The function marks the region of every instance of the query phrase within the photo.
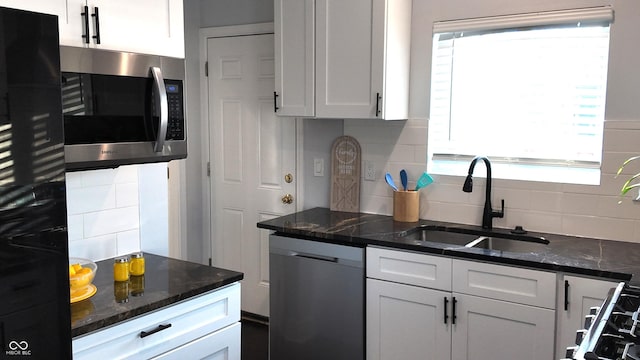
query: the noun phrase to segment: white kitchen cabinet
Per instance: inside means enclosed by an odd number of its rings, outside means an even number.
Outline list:
[[[95,359],[97,354],[103,359],[148,358],[163,355],[159,358],[176,359],[178,353],[185,355],[177,349],[193,349],[194,353],[215,353],[228,354],[228,359],[240,359],[239,353],[240,334],[239,330],[221,331],[239,325],[240,315],[240,283],[235,283],[230,285],[161,309],[73,339],[72,344],[74,360]]]
[[[135,1],[123,0],[87,0],[86,4],[91,14],[90,28],[91,36],[90,46],[102,49],[161,55],[184,58],[184,33],[183,0],[139,0]],[[95,12],[99,12],[99,23],[100,45],[93,36],[97,34]],[[82,0],[75,0],[69,2],[80,10],[84,5]]]
[[[554,310],[457,293],[453,293],[453,299],[456,305],[456,322],[453,326],[452,339],[452,360],[477,360],[514,359],[527,360],[554,359],[554,336],[555,314]]]
[[[83,47],[95,47],[100,49],[142,53],[184,58],[184,33],[183,0],[139,0],[134,2],[125,0],[41,0],[35,1],[13,0],[0,0],[0,6],[4,6],[56,15],[59,17],[60,45]],[[100,33],[100,43],[93,37]],[[88,25],[90,39],[86,38]],[[96,8],[98,13],[96,18]]]
[[[555,329],[556,273],[476,262],[459,260],[404,251],[367,247],[367,359],[429,358],[437,354],[433,359],[472,359],[476,360],[513,359],[552,359],[554,352]],[[448,354],[441,346],[450,349]],[[439,345],[431,344],[437,340]],[[524,347],[528,352],[522,353]]]
[[[584,328],[585,316],[589,315],[590,308],[601,306],[610,289],[615,287],[619,284],[616,282],[560,274],[558,278],[557,328],[556,357],[563,357],[567,347],[575,345],[576,335],[576,331]]]
[[[391,120],[408,119],[411,10],[412,0],[315,0],[315,7],[313,0],[297,1],[276,0],[275,11],[277,91],[274,95],[278,115],[313,116],[320,118],[379,118]]]
[[[451,355],[451,330],[450,317],[445,321],[446,312],[445,301],[449,302],[450,292],[436,290],[374,279],[367,279],[367,315],[366,332],[367,336],[366,347],[367,359],[372,360],[388,359],[401,360],[412,360],[416,359],[431,360],[449,359]]]
[[[315,60],[314,56],[315,0],[274,0],[274,8],[275,72],[275,88],[276,114],[284,116],[315,116],[315,91],[314,72]]]
[[[241,336],[241,324],[238,322],[225,328],[210,334],[204,336],[191,342],[153,358],[151,360],[181,360],[185,359],[185,354],[188,354],[188,358],[195,359],[241,359],[241,346],[240,342]]]

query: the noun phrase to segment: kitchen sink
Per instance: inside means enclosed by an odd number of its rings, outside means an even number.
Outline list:
[[[491,237],[482,236],[469,243],[464,246],[466,247],[479,248],[499,251],[516,252],[537,252],[544,248],[549,243],[530,241],[502,238],[493,236]]]
[[[538,251],[550,243],[546,238],[541,237],[503,231],[494,231],[442,226],[434,225],[422,225],[408,231],[406,235],[401,238],[405,240],[412,240],[418,242],[430,242],[441,243],[463,247],[515,252],[533,252]]]

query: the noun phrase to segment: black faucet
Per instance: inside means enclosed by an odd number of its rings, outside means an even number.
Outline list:
[[[471,161],[469,169],[468,175],[463,186],[463,191],[468,193],[472,192],[473,183],[472,180],[472,176],[476,162],[479,160],[483,160],[486,166],[486,197],[483,211],[482,228],[492,230],[492,221],[493,217],[504,218],[504,198],[502,201],[501,211],[493,211],[491,203],[491,164],[488,158],[483,156],[477,156]]]

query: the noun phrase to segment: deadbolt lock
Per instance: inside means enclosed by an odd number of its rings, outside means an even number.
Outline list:
[[[284,179],[286,183],[291,183],[293,181],[293,177],[292,174],[289,173],[285,175]]]
[[[293,200],[293,196],[291,194],[287,194],[283,196],[282,199],[281,199],[284,204],[292,204]]]

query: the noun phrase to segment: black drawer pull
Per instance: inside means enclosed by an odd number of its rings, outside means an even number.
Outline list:
[[[158,332],[162,331],[171,327],[173,325],[169,324],[162,324],[150,331],[141,331],[140,336],[140,338],[143,338],[154,334]]]

